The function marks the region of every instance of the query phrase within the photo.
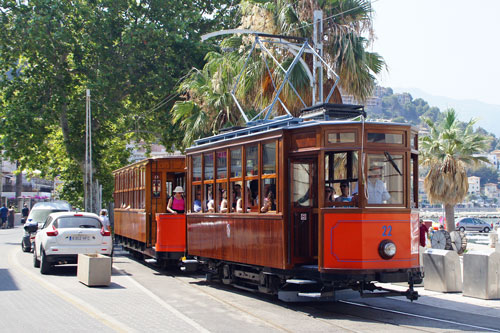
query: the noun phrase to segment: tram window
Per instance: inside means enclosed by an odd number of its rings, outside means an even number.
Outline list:
[[[292,169],[293,176],[292,193],[292,201],[295,207],[309,207],[313,206],[313,202],[311,196],[312,169],[310,163],[294,163]]]
[[[241,181],[237,181],[235,182],[231,182],[230,190],[229,203],[231,212],[236,212],[240,213],[243,212],[242,193],[242,183]]]
[[[367,154],[367,179],[366,188],[367,204],[404,204],[404,179],[403,175],[404,169],[404,159],[402,154],[390,154],[388,151],[383,154]]]
[[[217,179],[220,179],[227,178],[227,152],[225,151],[218,151],[220,152],[216,152],[217,174]]]
[[[358,191],[358,151],[348,151],[346,152],[330,152],[325,154],[325,194],[324,198],[326,207],[336,206],[332,202],[346,202],[348,201],[357,202],[357,195],[355,195]],[[347,185],[344,189],[342,185]]]
[[[230,154],[231,160],[231,176],[232,178],[237,177],[241,177],[242,175],[242,161],[241,148],[237,148],[239,149],[232,149]]]
[[[192,163],[193,169],[192,180],[195,181],[200,181],[201,179],[201,157],[200,155],[196,155],[192,157]]]
[[[246,183],[245,193],[246,201],[245,201],[247,212],[258,212],[259,210],[258,188],[258,180],[247,180]]]
[[[277,200],[276,183],[276,179],[273,178],[269,179],[262,179],[262,192],[263,196],[261,201],[262,203],[261,212],[264,213],[271,211],[276,211],[277,207]]]
[[[418,208],[418,155],[412,153],[411,158],[411,162],[410,173],[411,171],[410,184],[411,188],[410,191],[410,200],[411,208]]]
[[[403,144],[403,134],[383,133],[367,133],[367,141],[371,143],[377,143],[396,144]]]
[[[168,200],[172,195],[172,185],[173,185],[171,181],[166,181],[165,184],[165,190],[166,198],[166,202],[168,202]]]
[[[205,184],[203,207],[204,212],[208,212],[211,213],[215,212],[215,205],[213,193],[213,185],[211,184]]]
[[[337,143],[352,143],[356,142],[356,133],[354,132],[331,132],[327,134],[327,137],[328,143],[334,144]]]
[[[193,203],[192,206],[193,212],[200,212],[202,208],[201,205],[201,185],[196,185],[192,186],[193,199]]]
[[[229,205],[228,206],[227,187],[227,183],[217,183],[216,186],[216,192],[215,209],[219,212],[223,213],[227,213]]]
[[[258,175],[258,145],[253,145],[251,146],[247,146],[246,149],[246,174],[247,176]]]
[[[214,158],[212,153],[207,153],[209,154],[204,154],[204,179],[207,180],[213,180],[214,178]]]
[[[276,172],[276,144],[274,141],[273,143],[269,143],[263,144],[263,150],[262,154],[263,162],[263,174],[275,174]]]
[[[160,173],[153,173],[152,176],[152,194],[154,198],[159,198],[161,194],[161,177]]]

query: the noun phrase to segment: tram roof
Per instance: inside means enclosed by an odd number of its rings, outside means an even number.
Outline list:
[[[141,166],[146,164],[151,161],[166,159],[185,158],[185,155],[164,155],[162,156],[155,156],[147,158],[134,162],[123,167],[115,170],[112,172],[115,173],[122,171],[131,167]]]
[[[254,137],[266,133],[271,133],[275,131],[310,127],[322,125],[349,124],[358,124],[362,123],[362,119],[366,118],[366,113],[363,105],[343,104],[335,104],[325,103],[302,109],[300,112],[300,117],[293,117],[289,115],[279,116],[269,120],[261,120],[249,122],[247,127],[235,127],[221,130],[220,134],[196,140],[193,146],[185,150],[188,152],[193,149],[203,148],[222,141]],[[375,122],[368,121],[369,124],[378,124],[396,126],[410,126],[410,124],[397,123]],[[359,118],[361,120],[353,120]]]

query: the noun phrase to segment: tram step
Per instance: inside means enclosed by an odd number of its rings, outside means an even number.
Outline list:
[[[290,284],[304,285],[309,284],[317,284],[317,281],[312,280],[296,279],[287,279],[286,282]]]

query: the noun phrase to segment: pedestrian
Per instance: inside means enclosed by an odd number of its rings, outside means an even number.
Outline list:
[[[423,253],[425,252],[427,240],[428,227],[424,224],[422,219],[420,219],[419,222],[419,258],[420,266],[423,266]]]
[[[99,217],[105,229],[106,230],[110,231],[110,221],[107,215],[107,211],[106,209],[102,209],[100,212],[100,216]]]
[[[0,209],[0,216],[2,224],[2,228],[4,229],[8,226],[6,225],[8,214],[8,209],[7,209],[5,204],[4,203]]]
[[[27,217],[29,216],[30,209],[28,207],[26,203],[23,205],[22,212],[21,210],[22,216],[21,223],[25,223],[27,221]]]
[[[15,215],[15,211],[11,204],[10,206],[9,204],[8,213],[8,228],[12,228],[14,227]]]

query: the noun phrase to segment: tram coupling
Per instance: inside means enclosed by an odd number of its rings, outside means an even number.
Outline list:
[[[358,290],[361,297],[366,298],[381,297],[385,297],[404,296],[411,301],[418,300],[419,296],[418,292],[413,289],[413,285],[410,285],[406,291],[402,291],[394,290],[377,286],[372,283],[367,284],[361,284]]]

